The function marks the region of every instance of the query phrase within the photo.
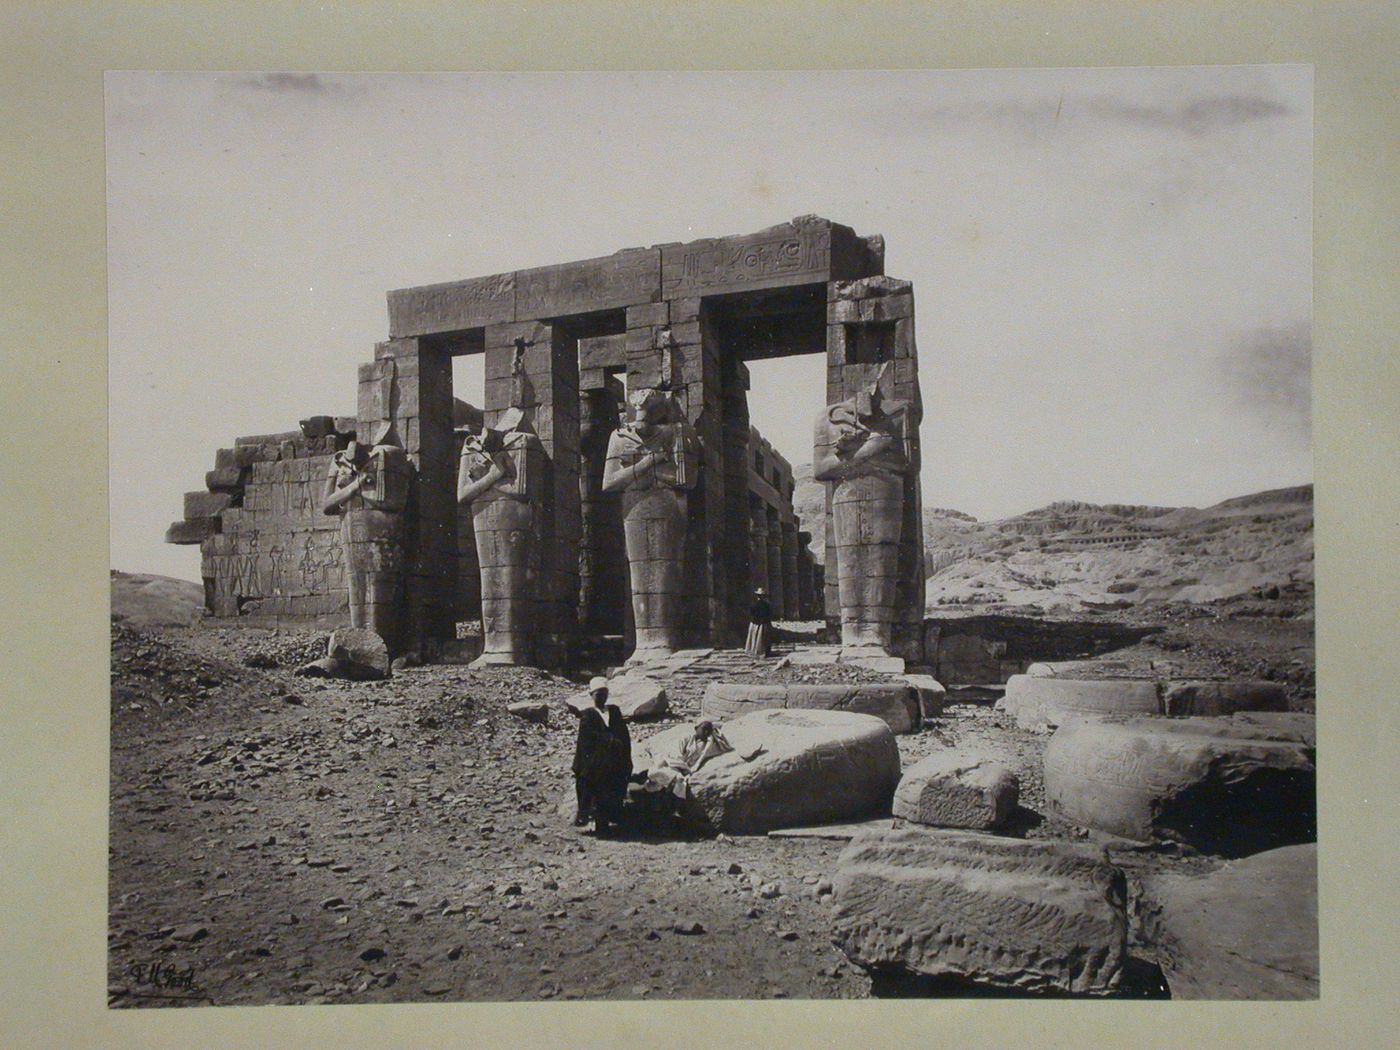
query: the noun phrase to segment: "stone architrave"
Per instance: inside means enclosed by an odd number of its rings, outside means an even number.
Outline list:
[[[1231,862],[1208,874],[1156,873],[1145,878],[1139,908],[1148,942],[1152,944],[1173,1000],[1290,1000],[1319,998],[1319,941],[1316,843],[1308,843],[1271,850]]]
[[[369,629],[383,638],[390,653],[397,652],[402,644],[405,578],[404,515],[413,468],[390,423],[382,423],[368,447],[354,441],[331,458],[323,490],[322,508],[325,513],[340,516],[351,627]]]
[[[834,942],[852,961],[863,967],[955,980],[975,986],[1035,993],[1106,995],[1118,989],[1126,957],[1127,923],[1125,874],[1086,847],[1006,838],[975,832],[906,827],[857,834],[838,859],[834,883]]]
[[[629,422],[610,435],[603,478],[603,492],[621,492],[626,551],[629,564],[636,642],[633,659],[642,660],[663,657],[682,647],[682,611],[688,519],[688,494],[698,481],[701,448],[699,439],[673,395],[663,389],[640,389],[628,395]]]
[[[526,664],[532,661],[539,551],[536,536],[538,529],[538,506],[543,490],[544,450],[522,410],[514,407],[504,413],[495,427],[466,435],[459,462],[457,495],[459,502],[470,506],[480,572],[484,649],[473,665]]]
[[[892,630],[896,616],[899,555],[904,513],[905,476],[910,469],[904,402],[884,400],[880,385],[888,370],[887,364],[872,382],[852,398],[828,406],[817,420],[814,435],[814,478],[828,484],[836,544],[843,659],[890,656]]]

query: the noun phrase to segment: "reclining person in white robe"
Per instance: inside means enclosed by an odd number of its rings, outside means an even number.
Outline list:
[[[673,809],[676,803],[687,798],[690,776],[701,768],[706,761],[736,750],[713,722],[706,720],[698,723],[692,736],[679,742],[670,753],[663,756],[649,769],[634,775],[633,780],[640,784],[640,792],[650,797],[658,808]],[[763,750],[759,748],[752,755],[740,755],[747,761]]]

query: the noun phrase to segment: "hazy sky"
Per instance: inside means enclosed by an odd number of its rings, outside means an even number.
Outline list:
[[[602,255],[621,248],[756,230],[810,212],[887,238],[886,272],[914,282],[924,414],[924,500],[991,519],[1063,499],[1201,506],[1238,494],[1310,480],[1311,72],[1306,66],[1245,67],[764,74],[108,74],[107,115],[112,566],[198,579],[199,549],[161,543],[186,490],[199,489],[217,449],[243,434],[288,430],[308,414],[354,414],[356,367],[387,334],[385,290]],[[810,461],[811,424],[825,397],[821,358],[805,357],[753,365],[752,419],[794,464]],[[480,358],[458,361],[457,396],[481,402]]]

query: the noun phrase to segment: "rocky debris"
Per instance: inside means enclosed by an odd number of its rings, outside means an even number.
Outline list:
[[[1162,692],[1164,711],[1168,716],[1222,716],[1244,711],[1288,711],[1287,692],[1282,684],[1265,681],[1171,681],[1164,684]]]
[[[1319,992],[1319,958],[1316,844],[1304,844],[1272,850],[1226,864],[1208,875],[1157,874],[1146,878],[1140,906],[1141,919],[1174,999],[1249,1000],[1317,999]]]
[[[669,710],[665,686],[653,679],[639,674],[624,674],[608,681],[608,703],[617,706],[627,720],[636,721],[659,718]],[[583,712],[593,705],[591,693],[584,691],[570,696],[566,702],[575,712]]]
[[[928,826],[990,830],[1003,826],[1016,808],[1019,795],[1019,782],[1013,773],[1002,765],[967,753],[948,751],[933,754],[906,770],[895,792],[892,810],[895,817]]]
[[[856,836],[838,859],[834,885],[834,941],[859,966],[949,979],[969,985],[1029,992],[1104,995],[1114,992],[1120,983],[1127,941],[1126,880],[1122,872],[1088,849],[1068,845],[1023,841],[973,833],[908,827]]]
[[[1157,682],[1124,678],[1092,680],[1014,675],[1006,682],[1006,693],[996,708],[1011,714],[1022,728],[1046,731],[1061,725],[1072,714],[1158,714],[1162,711]]]
[[[776,828],[847,819],[885,810],[899,779],[899,750],[889,726],[875,716],[823,710],[760,710],[722,724],[722,731],[736,750],[708,761],[689,778],[689,796],[681,805],[684,815],[699,824],[731,834],[760,834]],[[693,733],[693,725],[683,723],[652,738],[634,750],[634,768],[645,768]]]
[[[836,710],[876,716],[885,721],[894,733],[906,733],[917,729],[921,722],[919,696],[913,686],[901,683],[878,683],[843,685],[800,684],[774,685],[726,682],[713,682],[707,688],[701,703],[702,717],[721,721],[736,718],[755,710],[771,709]]]
[[[1305,713],[1239,713],[1230,717],[1073,719],[1058,729],[1047,744],[1043,762],[1046,798],[1052,812],[1076,824],[1140,841],[1162,838],[1184,842],[1204,852],[1233,856],[1316,839],[1315,718]]]
[[[946,688],[932,675],[916,673],[902,675],[903,680],[915,689],[919,703],[921,722],[939,717],[948,701]]]

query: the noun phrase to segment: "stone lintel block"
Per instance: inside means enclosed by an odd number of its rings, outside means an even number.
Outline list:
[[[165,535],[164,542],[179,545],[196,545],[219,532],[220,522],[218,517],[199,517],[171,523]]]
[[[627,339],[626,333],[584,338],[578,341],[579,364],[580,370],[593,369],[619,369],[625,367]]]
[[[513,320],[515,316],[515,274],[511,272],[466,280],[394,290],[388,293],[389,331],[395,337],[431,334],[475,328],[490,324]]]

